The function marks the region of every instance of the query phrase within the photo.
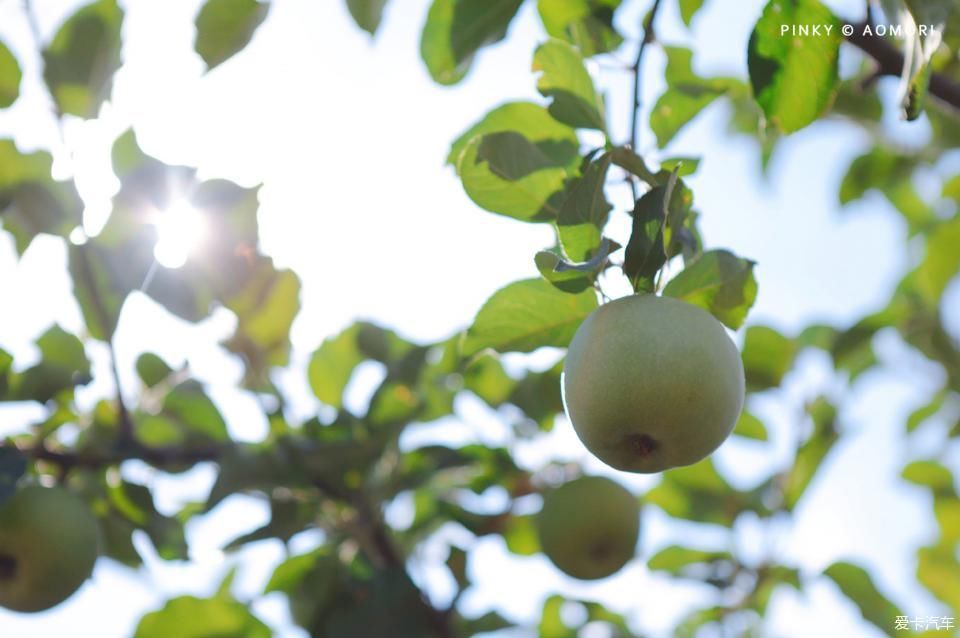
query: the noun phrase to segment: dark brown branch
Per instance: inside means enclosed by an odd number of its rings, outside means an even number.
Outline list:
[[[868,23],[846,23],[847,30],[853,29],[852,34],[845,37],[848,42],[862,51],[873,59],[877,65],[876,74],[897,77],[901,76],[904,65],[904,58],[900,51],[884,37],[863,35]],[[942,74],[934,73],[930,77],[929,93],[954,109],[960,112],[960,83]]]

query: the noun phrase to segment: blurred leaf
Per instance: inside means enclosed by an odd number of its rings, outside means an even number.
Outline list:
[[[214,598],[204,599],[191,596],[182,596],[167,601],[161,610],[146,614],[140,621],[133,638],[168,638],[173,635],[182,638],[270,638],[272,634],[271,629],[251,613],[246,605],[226,597],[219,596]]]
[[[813,423],[813,431],[797,452],[793,465],[786,477],[783,487],[785,506],[787,510],[793,510],[819,469],[822,462],[839,437],[836,427],[837,410],[825,397],[820,397],[806,407]]]
[[[698,169],[701,161],[701,157],[675,157],[665,159],[660,162],[661,169],[665,171],[676,172],[679,177],[684,177],[694,174]]]
[[[676,545],[671,545],[659,551],[648,559],[648,568],[657,571],[665,571],[675,575],[681,575],[687,567],[699,563],[708,563],[720,561],[733,561],[732,555],[726,551],[711,551],[699,550]]]
[[[270,9],[270,3],[256,0],[206,0],[195,19],[196,29],[195,49],[210,70],[214,68],[245,48],[252,39],[257,28],[263,23]]]
[[[308,528],[313,524],[317,516],[317,504],[313,502],[292,498],[283,499],[270,497],[271,518],[268,523],[250,532],[244,534],[232,540],[224,547],[224,551],[233,551],[248,543],[275,538],[287,542],[295,535]]]
[[[794,342],[769,326],[751,326],[746,330],[742,352],[747,388],[751,391],[759,391],[778,387],[792,366],[796,350]]]
[[[664,48],[667,58],[667,64],[665,72],[666,90],[658,99],[651,112],[650,119],[650,126],[657,138],[658,147],[664,148],[683,127],[718,97],[726,93],[739,84],[735,80],[724,78],[701,78],[692,70],[692,50],[681,47],[668,46]]]
[[[517,383],[504,371],[497,355],[490,353],[482,353],[473,359],[463,373],[465,389],[471,391],[492,407],[498,407],[508,400]]]
[[[575,629],[567,626],[563,619],[561,611],[565,601],[563,597],[555,594],[548,597],[544,602],[542,609],[541,618],[538,635],[542,638],[577,638],[577,633]]]
[[[903,612],[885,597],[875,586],[868,572],[859,566],[846,562],[835,562],[824,571],[825,575],[834,581],[846,597],[853,601],[859,609],[864,619],[883,631],[888,631],[895,626],[895,621],[898,616],[904,616]]]
[[[509,402],[521,409],[528,419],[534,420],[541,431],[551,431],[555,415],[563,411],[563,406],[560,380],[564,362],[560,361],[551,368],[543,372],[530,372],[518,382],[516,388],[510,397]]]
[[[520,7],[522,0],[433,0],[422,34],[420,46],[421,55],[431,76],[436,82],[446,85],[456,84],[465,76],[471,65],[475,54],[484,46],[498,42],[504,38],[510,23]]]
[[[604,189],[607,175],[612,159],[608,152],[588,164],[583,172],[583,176],[570,188],[558,214],[557,225],[559,238],[565,254],[574,262],[585,262],[591,259],[600,247],[602,230],[606,224],[609,212],[612,208],[605,195]]]
[[[515,515],[510,517],[502,534],[508,550],[514,554],[525,556],[533,555],[540,551],[540,544],[534,516],[519,516]]]
[[[160,557],[166,560],[187,560],[188,550],[183,525],[174,518],[162,515],[157,511],[151,491],[146,486],[124,481],[116,485],[108,487],[108,497],[112,508],[138,529],[144,530],[154,545]]]
[[[230,440],[226,424],[217,408],[198,382],[190,380],[175,386],[166,396],[163,402],[162,412],[180,428],[184,441],[201,441],[224,442]]]
[[[289,363],[290,341],[290,329],[300,309],[300,279],[292,270],[276,270],[271,258],[262,258],[240,292],[224,300],[224,305],[236,314],[238,322],[234,335],[225,343],[229,350],[243,356],[246,366],[245,386],[255,389],[270,389],[269,370],[274,367],[283,367]]]
[[[80,223],[83,205],[73,181],[59,182],[52,179],[52,156],[46,152],[21,153],[12,140],[0,140],[0,222],[5,230],[12,233],[17,251],[21,256],[37,234],[44,233],[66,236]]]
[[[943,392],[939,392],[932,397],[930,401],[914,410],[908,417],[906,424],[906,428],[907,432],[912,432],[940,411],[947,394]]]
[[[347,7],[356,24],[363,30],[368,32],[371,36],[375,34],[381,22],[384,8],[388,0],[346,0]]]
[[[311,357],[308,368],[308,380],[315,396],[323,402],[337,409],[342,408],[342,396],[356,366],[363,361],[364,357],[359,351],[357,343],[358,325],[352,325],[336,336],[327,338]]]
[[[619,47],[623,40],[614,26],[614,13],[621,3],[621,0],[538,0],[538,10],[545,29],[551,37],[562,39],[574,45],[587,57],[612,51]]]
[[[87,329],[91,336],[102,341],[110,341],[116,329],[122,305],[126,297],[127,291],[116,287],[112,275],[116,272],[108,261],[109,257],[95,242],[91,241],[81,245],[69,245],[68,266],[73,283],[74,294],[79,304]]]
[[[882,146],[875,146],[866,153],[855,158],[851,163],[842,181],[839,192],[840,203],[845,205],[862,198],[871,190],[875,189],[882,193],[905,219],[911,235],[926,230],[936,219],[934,212],[927,202],[921,197],[913,181],[913,175],[920,162],[919,157],[890,150]]]
[[[733,434],[746,438],[761,441],[769,440],[766,427],[758,418],[745,409],[741,413],[734,430]]]
[[[36,342],[42,357],[40,362],[15,376],[12,381],[12,396],[19,400],[31,400],[43,403],[52,400],[59,392],[91,382],[91,367],[82,342],[74,335],[65,331],[58,326],[53,326],[41,335]]]
[[[703,5],[705,0],[679,0],[680,11],[683,22],[689,27],[696,13],[700,10]]]
[[[10,446],[0,447],[0,507],[15,493],[17,483],[26,471],[27,465],[27,458],[17,449]]]
[[[459,633],[456,635],[472,636],[483,633],[495,632],[514,627],[514,623],[507,620],[497,612],[493,611],[489,611],[481,616],[471,619],[458,617],[456,621],[459,627]]]
[[[59,112],[86,118],[96,117],[103,102],[109,97],[112,87],[114,74],[121,65],[121,30],[124,14],[115,0],[98,0],[79,9],[67,19],[57,32],[49,46],[43,51],[44,67],[44,78]]]
[[[714,250],[705,253],[691,263],[667,284],[663,291],[664,295],[678,298],[706,309],[729,328],[736,329],[742,325],[756,297],[757,285],[753,272],[754,262],[738,257],[726,250]]]
[[[462,346],[463,356],[472,356],[486,347],[501,352],[530,352],[544,346],[566,347],[582,321],[598,306],[594,291],[587,291],[577,294],[567,294],[559,291],[542,279],[530,279],[513,283],[494,293],[479,311],[472,325],[466,333]]]
[[[951,496],[956,496],[953,476],[948,468],[935,461],[915,461],[908,464],[902,471],[902,478],[912,483],[930,488],[934,493]]]
[[[941,295],[949,283],[960,271],[960,252],[957,248],[960,244],[960,214],[950,220],[939,225],[927,236],[926,251],[924,259],[917,270],[917,283],[921,291],[932,305],[939,303]]]
[[[146,352],[140,355],[137,359],[135,366],[139,377],[147,387],[152,387],[157,385],[169,377],[173,372],[172,368],[160,357],[153,353]]]
[[[18,60],[5,44],[0,40],[0,109],[7,108],[13,104],[19,96],[20,86],[22,75]]]
[[[841,41],[840,22],[819,0],[770,0],[750,37],[748,56],[749,73],[754,95],[772,125],[786,133],[797,131],[810,124],[826,111],[833,99],[838,81],[838,60]],[[817,35],[793,35],[791,31],[784,35],[782,31],[784,27],[789,30],[795,28],[818,28]],[[832,26],[830,33],[826,33],[826,26]]]
[[[953,610],[960,610],[960,564],[952,548],[943,546],[919,548],[918,553],[917,577],[921,584],[941,601],[945,603]]]
[[[534,55],[533,70],[542,72],[537,83],[537,89],[545,97],[553,99],[547,109],[556,120],[577,128],[591,128],[606,131],[606,118],[603,100],[594,87],[593,81],[585,68],[582,55],[574,46],[557,39],[551,39],[538,47]]]
[[[709,458],[693,465],[670,470],[664,473],[660,483],[645,494],[645,502],[659,507],[670,517],[730,527],[740,513],[750,511],[762,514],[765,510],[757,493],[743,492],[734,489],[717,471]]]

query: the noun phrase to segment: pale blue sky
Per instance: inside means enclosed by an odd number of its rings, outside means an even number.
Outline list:
[[[102,121],[69,124],[66,133],[74,154],[58,152],[56,169],[62,176],[77,171],[88,204],[87,229],[96,231],[114,184],[106,175],[110,141],[132,123],[145,150],[167,162],[199,166],[202,176],[228,177],[248,186],[260,182],[263,249],[303,277],[303,310],[293,329],[294,365],[281,377],[300,416],[317,409],[304,380],[305,360],[321,340],[357,318],[375,319],[415,339],[439,339],[464,326],[492,291],[516,279],[535,276],[532,254],[552,243],[551,230],[484,213],[470,202],[444,161],[451,140],[486,111],[509,99],[538,99],[528,62],[542,36],[532,3],[526,5],[506,42],[483,52],[463,85],[445,89],[432,83],[418,57],[418,39],[428,0],[393,0],[381,32],[373,42],[350,22],[339,1],[278,1],[248,50],[206,76],[191,47],[197,0],[160,3],[128,0],[124,62]],[[749,140],[725,136],[726,106],[716,105],[682,133],[664,155],[703,155],[700,173],[691,178],[708,246],[725,247],[756,261],[760,293],[750,319],[792,331],[813,320],[846,323],[884,304],[901,272],[919,256],[908,250],[904,224],[878,196],[840,212],[835,194],[846,165],[869,141],[842,123],[820,123],[784,142],[766,182],[758,178],[758,154]],[[873,567],[879,585],[913,615],[937,615],[943,608],[913,585],[914,549],[933,535],[926,492],[898,484],[895,473],[907,458],[936,450],[941,441],[929,436],[906,449],[900,436],[904,415],[937,387],[936,369],[904,350],[895,337],[883,334],[877,343],[882,359],[894,364],[857,382],[840,415],[847,435],[806,495],[795,526],[778,530],[771,540],[815,582],[803,595],[780,591],[770,607],[770,630],[778,636],[879,636],[858,621],[858,612],[813,575],[836,559],[851,559]],[[160,563],[142,541],[148,567],[135,572],[101,560],[92,582],[65,604],[39,617],[0,613],[3,637],[32,638],[57,635],[129,636],[141,613],[180,593],[210,594],[228,566],[239,562],[238,595],[256,597],[282,553],[280,543],[262,542],[224,560],[217,548],[267,519],[263,505],[237,496],[189,527],[196,564]],[[646,511],[640,558],[612,579],[588,585],[562,577],[545,559],[508,557],[495,539],[478,542],[470,565],[477,588],[463,600],[467,611],[499,610],[520,620],[534,621],[543,597],[551,591],[602,599],[664,636],[682,613],[704,596],[702,587],[679,586],[646,571],[642,558],[682,537],[708,547],[724,540],[720,533],[671,522],[651,508]],[[172,318],[143,296],[129,301],[116,342],[126,389],[134,389],[132,363],[144,349],[159,353],[176,365],[187,360],[221,406],[236,437],[254,440],[267,430],[248,397],[234,388],[242,368],[214,345],[233,330],[233,318],[223,311],[194,327]],[[82,323],[63,270],[65,249],[56,241],[41,237],[18,264],[8,237],[0,238],[0,295],[17,311],[0,313],[0,344],[25,365],[36,355],[30,341],[54,321],[79,332]],[[821,355],[809,354],[782,390],[753,398],[751,406],[772,428],[770,445],[730,442],[715,459],[737,485],[748,485],[788,462],[791,422],[806,399],[839,391]],[[665,2],[661,35],[667,42],[696,44],[698,71],[745,76],[745,42],[763,1],[713,2],[698,17],[692,34],[681,27],[673,1]],[[23,149],[59,145],[41,86],[28,81],[20,102],[0,115],[0,134],[13,135]],[[504,424],[477,401],[461,400],[462,419],[411,431],[403,444],[426,440],[505,442]],[[520,461],[534,465],[550,455],[582,460],[591,472],[605,472],[640,490],[656,480],[613,472],[588,457],[565,422],[551,436],[516,449]],[[213,475],[201,469],[174,480],[135,465],[128,475],[158,488],[160,508],[170,513],[186,500],[204,497]],[[598,68],[616,135],[625,140],[630,102],[628,74],[609,68],[608,60]],[[29,78],[37,72],[19,2],[0,0],[0,36],[20,54]],[[444,558],[441,543],[430,543],[417,558],[414,576],[441,602],[449,593],[449,576],[432,564]],[[254,609],[284,636],[302,635],[288,626],[284,601],[275,595],[258,601]],[[39,0],[41,28],[49,35],[77,1]],[[618,22],[631,39],[620,58],[628,61],[645,1],[627,1]],[[660,94],[663,57],[652,49],[643,90],[646,108]],[[926,127],[890,120],[896,135],[909,143],[923,143]],[[746,520],[741,525],[747,553],[771,538]],[[378,372],[369,367],[351,390],[350,401],[361,402]],[[85,403],[112,391],[107,374],[78,394]],[[41,413],[35,408],[16,408],[17,422],[0,425],[1,436]],[[621,196],[613,227],[624,239],[628,221]],[[860,1],[828,3],[846,15],[855,15]],[[387,514],[401,524],[408,510],[401,499]],[[309,549],[318,537],[309,533],[295,540],[295,549]],[[105,348],[91,347],[99,371],[104,371]],[[960,293],[954,284],[944,304],[957,309]],[[551,353],[511,361],[543,365]],[[648,130],[640,149],[656,156]],[[892,100],[893,80],[882,85],[885,100]]]

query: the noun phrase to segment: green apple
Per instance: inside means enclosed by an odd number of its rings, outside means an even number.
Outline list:
[[[572,339],[564,366],[563,385],[565,410],[576,432],[587,449],[605,463],[622,471],[650,473],[695,463],[715,451],[733,430],[743,406],[745,385],[741,355],[721,324],[705,310],[676,299],[648,294],[625,297],[603,305],[586,318]]]
[[[20,489],[0,507],[0,606],[19,612],[36,612],[48,609],[62,602],[75,592],[91,574],[98,554],[99,532],[97,521],[85,502],[66,489],[30,485]]]
[[[543,552],[560,570],[573,577],[586,580],[605,578],[620,570],[634,555],[639,533],[639,504],[635,496],[617,482],[603,477],[583,477],[567,483],[547,495],[541,511],[537,517],[537,530]]]

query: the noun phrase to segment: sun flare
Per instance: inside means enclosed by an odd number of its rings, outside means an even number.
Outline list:
[[[157,241],[154,250],[154,256],[159,263],[168,268],[178,268],[183,266],[202,244],[207,234],[207,223],[203,213],[186,200],[177,200],[164,210],[158,212],[156,217]]]

